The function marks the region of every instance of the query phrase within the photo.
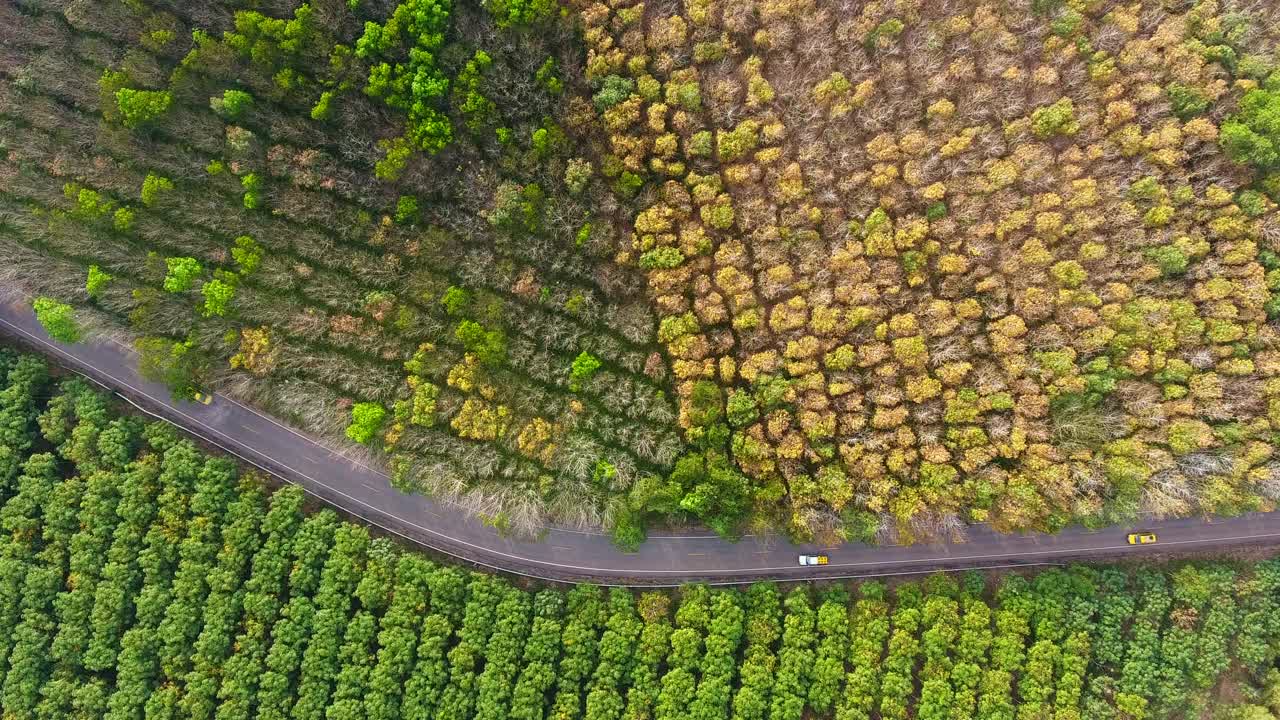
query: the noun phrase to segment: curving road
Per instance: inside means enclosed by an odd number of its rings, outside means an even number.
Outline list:
[[[109,387],[146,412],[163,417],[187,431],[288,482],[297,483],[323,501],[412,542],[485,567],[550,580],[589,580],[600,584],[659,585],[696,581],[733,583],[765,578],[786,580],[898,574],[964,567],[998,567],[1061,562],[1066,560],[1214,549],[1235,545],[1280,543],[1280,513],[1255,513],[1229,519],[1186,518],[1153,522],[1142,527],[1159,532],[1159,543],[1144,547],[1127,546],[1125,535],[1132,528],[1115,528],[1096,532],[1073,526],[1055,535],[1002,535],[980,525],[969,529],[965,543],[877,546],[853,543],[832,547],[796,546],[776,536],[750,536],[734,544],[707,533],[651,536],[638,553],[624,553],[613,547],[606,535],[550,527],[539,542],[502,537],[488,526],[446,504],[393,490],[385,473],[347,458],[300,432],[232,399],[220,396],[210,405],[172,401],[167,388],[140,378],[133,349],[108,341],[68,345],[53,342],[39,325],[26,302],[0,302],[0,332]],[[796,564],[799,552],[820,552],[830,555],[829,566],[803,569]]]

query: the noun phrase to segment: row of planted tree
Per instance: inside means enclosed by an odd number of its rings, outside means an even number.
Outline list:
[[[1225,672],[1262,683],[1274,664],[1280,631],[1280,565],[1189,564],[1163,570],[1075,567],[991,581],[976,573],[907,582],[784,588],[764,583],[742,590],[691,585],[669,594],[594,587],[532,589],[433,562],[324,511],[306,513],[299,488],[272,492],[224,458],[206,457],[170,427],[115,414],[104,397],[77,380],[56,382],[39,358],[7,352],[0,356],[0,528],[0,708],[5,718],[177,718],[337,720],[348,718],[625,719],[710,718],[798,720],[803,717],[1028,719],[1196,717],[1213,702]]]

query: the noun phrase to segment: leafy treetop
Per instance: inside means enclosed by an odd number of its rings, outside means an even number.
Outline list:
[[[121,88],[115,92],[115,100],[121,121],[128,129],[138,129],[151,123],[166,113],[172,105],[172,95],[166,91],[141,90],[130,88]]]
[[[38,297],[33,302],[33,306],[37,319],[52,339],[65,343],[74,343],[79,341],[82,335],[74,316],[74,309],[69,305],[47,297]]]
[[[195,258],[187,257],[171,257],[166,259],[168,271],[163,283],[163,288],[168,292],[176,293],[188,290],[196,277],[198,277],[202,269],[200,264]]]
[[[571,383],[571,389],[577,390],[581,387],[582,383],[590,379],[598,371],[601,366],[601,361],[593,355],[586,351],[582,351],[574,360],[572,364],[570,373]]]
[[[1254,89],[1245,94],[1240,103],[1239,112],[1229,117],[1223,124],[1220,137],[1221,144],[1229,157],[1238,162],[1252,166],[1264,172],[1280,169],[1280,90]]]
[[[219,272],[220,276],[210,280],[202,286],[201,291],[204,297],[204,305],[202,311],[205,316],[225,316],[227,312],[230,301],[234,296],[235,290],[234,280],[237,276],[231,273],[225,273]]]
[[[92,298],[99,298],[106,285],[113,279],[112,275],[100,269],[98,265],[94,264],[89,266],[86,284],[86,292]]]
[[[352,406],[351,415],[351,421],[345,431],[347,437],[356,442],[364,444],[369,442],[381,428],[386,416],[386,409],[380,404],[372,402],[360,402]]]
[[[555,16],[558,6],[555,0],[488,0],[485,5],[495,19],[499,28],[506,28],[522,25],[526,26],[543,22]]]
[[[449,120],[438,107],[448,90],[449,80],[436,62],[436,53],[443,44],[451,6],[448,0],[406,0],[397,7],[385,24],[367,22],[363,34],[356,43],[356,56],[371,62],[365,93],[373,97],[382,99],[387,105],[408,112],[409,118],[406,136],[419,149],[432,153],[438,152],[452,140],[452,128]]]

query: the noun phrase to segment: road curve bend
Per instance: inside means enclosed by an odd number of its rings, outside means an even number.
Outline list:
[[[1159,543],[1144,547],[1129,547],[1125,535],[1135,528],[1110,528],[1099,532],[1072,526],[1056,534],[1001,535],[982,525],[968,529],[965,542],[906,546],[874,546],[852,542],[833,547],[794,544],[779,536],[751,536],[732,543],[709,533],[651,536],[636,553],[623,553],[602,534],[552,527],[537,542],[504,537],[475,517],[421,495],[406,494],[392,488],[386,473],[347,458],[306,435],[252,408],[220,395],[211,405],[172,401],[167,388],[139,377],[134,350],[106,340],[70,345],[55,342],[44,332],[25,301],[0,302],[0,332],[105,385],[146,412],[164,418],[188,432],[285,481],[298,484],[320,500],[413,543],[483,567],[542,579],[636,586],[672,585],[688,582],[737,583],[762,579],[793,580],[900,574],[969,567],[1002,567],[1055,563],[1090,558],[1206,550],[1246,544],[1280,544],[1280,513],[1253,513],[1229,519],[1188,518],[1154,521],[1140,528],[1158,531]],[[821,568],[799,568],[796,556],[807,551],[827,553],[831,563]]]

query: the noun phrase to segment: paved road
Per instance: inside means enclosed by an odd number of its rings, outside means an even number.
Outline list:
[[[1074,559],[1210,549],[1252,543],[1280,543],[1280,512],[1214,520],[1199,518],[1154,521],[1142,527],[1158,531],[1160,543],[1138,549],[1125,544],[1126,527],[1094,532],[1073,526],[1055,535],[1001,535],[981,526],[970,529],[966,543],[907,546],[871,546],[853,543],[830,548],[796,546],[776,536],[754,536],[732,544],[707,533],[652,536],[636,554],[616,550],[605,535],[551,527],[539,542],[504,538],[474,518],[424,496],[404,494],[392,488],[385,473],[342,456],[300,432],[232,399],[220,396],[210,405],[172,401],[166,388],[139,377],[133,349],[106,341],[64,346],[49,339],[25,303],[0,303],[0,331],[107,385],[147,411],[165,417],[186,430],[287,481],[297,483],[322,500],[408,540],[482,566],[555,580],[589,580],[605,584],[654,585],[692,581],[737,582],[761,578],[794,579],[919,572],[945,568],[1053,563]],[[802,552],[826,552],[831,564],[821,569],[797,567],[797,555]]]

